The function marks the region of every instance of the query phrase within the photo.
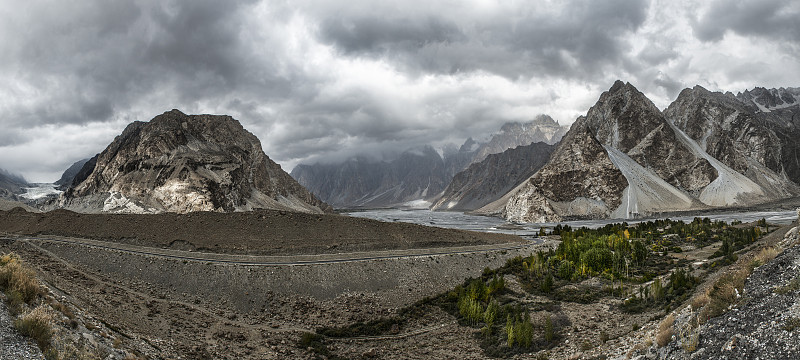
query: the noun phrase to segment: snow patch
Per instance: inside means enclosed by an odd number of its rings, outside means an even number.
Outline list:
[[[35,200],[47,197],[51,195],[58,195],[64,192],[57,189],[57,185],[50,183],[38,183],[33,187],[28,187],[24,188],[27,192],[19,196],[30,200]]]

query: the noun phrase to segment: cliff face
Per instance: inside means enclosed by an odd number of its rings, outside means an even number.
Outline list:
[[[540,142],[509,149],[501,153],[488,155],[483,161],[474,163],[454,177],[441,196],[430,209],[435,210],[469,211],[477,209],[497,200],[516,186],[530,177],[546,163],[556,146]]]
[[[797,184],[800,180],[800,144],[797,140],[800,136],[800,106],[790,92],[757,88],[751,92],[746,92],[737,96],[711,92],[699,86],[682,91],[677,100],[670,105],[665,112],[665,116],[679,129],[698,144],[701,149],[733,170],[744,175],[762,188],[772,197],[784,197],[791,196],[798,191]]]
[[[202,115],[186,115],[177,110],[172,110],[156,117],[149,122],[133,122],[102,152],[87,162],[74,178],[72,185],[59,200],[60,206],[77,211],[92,212],[125,212],[140,213],[208,211],[239,211],[260,208],[290,210],[308,212],[322,212],[330,209],[328,205],[320,201],[300,185],[263,153],[259,140],[243,128],[239,122],[228,116]]]
[[[786,95],[778,96],[785,101],[770,109],[756,103],[760,101],[770,105],[777,102],[750,95],[753,100],[744,101],[731,95],[713,94],[701,88],[687,89],[663,114],[634,86],[617,81],[584,116],[578,119],[546,165],[502,204],[502,216],[515,221],[559,221],[565,217],[622,218],[664,211],[687,210],[707,207],[755,204],[800,194],[800,190],[792,177],[796,170],[797,158],[796,126],[793,122],[797,106],[789,103]]]

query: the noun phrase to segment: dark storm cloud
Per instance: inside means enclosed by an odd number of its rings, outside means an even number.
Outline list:
[[[424,72],[452,73],[462,71],[487,70],[510,78],[548,75],[556,77],[581,78],[592,77],[593,73],[607,66],[621,65],[629,47],[623,37],[636,31],[646,19],[648,2],[635,0],[618,0],[599,2],[575,1],[551,4],[547,8],[531,1],[522,9],[514,9],[496,14],[479,14],[469,19],[443,6],[419,20],[410,19],[404,14],[388,13],[379,18],[337,13],[321,20],[320,37],[346,54],[380,57],[407,67],[419,69]]]
[[[239,41],[240,23],[235,18],[244,3],[209,1],[175,2],[116,2],[98,1],[77,4],[57,3],[22,14],[18,24],[30,24],[31,31],[15,33],[20,37],[12,40],[15,54],[9,65],[25,70],[25,81],[44,94],[37,105],[19,111],[24,115],[16,120],[24,124],[79,123],[111,120],[117,112],[126,112],[131,104],[142,97],[165,88],[173,87],[176,91],[169,93],[179,102],[194,101],[217,96],[231,90],[246,76],[244,72],[245,46]]]
[[[722,39],[726,32],[730,31],[743,36],[756,36],[790,41],[796,45],[800,44],[800,6],[796,0],[749,0],[727,1],[718,0],[713,2],[708,10],[700,17],[694,21],[693,26],[695,36],[704,41],[718,41]]]
[[[146,0],[122,1],[91,0],[76,2],[20,1],[0,8],[0,136],[0,166],[41,181],[57,175],[71,163],[102,150],[131,120],[147,120],[174,107],[188,113],[219,113],[231,115],[262,140],[264,151],[288,170],[299,162],[338,159],[365,153],[379,157],[426,144],[461,143],[468,137],[486,136],[507,121],[523,121],[547,112],[562,123],[570,123],[618,78],[633,82],[662,108],[684,86],[715,84],[745,86],[797,85],[797,61],[770,54],[767,46],[798,48],[798,6],[789,1],[700,2],[655,0],[563,1],[391,1],[351,0],[346,2],[309,0],[171,1]],[[754,51],[750,42],[732,51],[714,42],[730,32],[760,43]]]
[[[676,80],[665,74],[661,73],[653,81],[655,85],[664,89],[670,98],[676,98],[678,93],[685,87],[681,82]]]

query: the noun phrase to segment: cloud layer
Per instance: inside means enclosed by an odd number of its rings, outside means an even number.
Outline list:
[[[495,131],[504,122],[530,119],[543,112],[566,124],[585,112],[616,79],[630,81],[663,108],[684,88],[698,84],[714,90],[740,91],[757,86],[800,86],[800,5],[790,0],[687,1],[639,0],[587,1],[410,1],[384,2],[362,1],[142,1],[114,2],[95,0],[76,3],[14,2],[0,8],[0,61],[0,166],[35,181],[54,181],[71,162],[99,153],[131,120],[147,120],[174,107],[188,113],[231,114],[261,139],[266,153],[288,170],[300,162],[330,161],[359,153],[389,153],[425,143],[459,142]]]

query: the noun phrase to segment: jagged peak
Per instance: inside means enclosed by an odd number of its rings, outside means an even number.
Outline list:
[[[617,80],[608,91],[603,92],[600,97],[597,103],[603,103],[606,99],[622,95],[623,96],[629,96],[632,98],[637,98],[646,100],[646,102],[652,104],[652,102],[647,96],[642,93],[633,85],[629,82],[622,82],[621,80]]]

